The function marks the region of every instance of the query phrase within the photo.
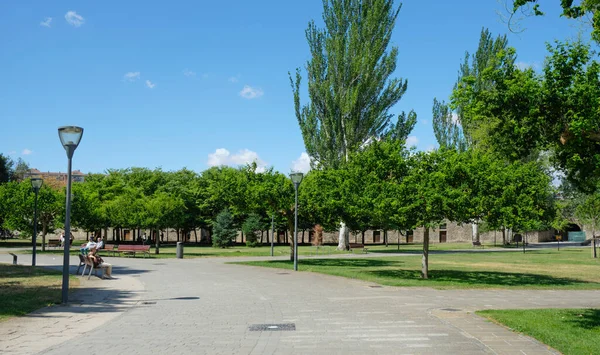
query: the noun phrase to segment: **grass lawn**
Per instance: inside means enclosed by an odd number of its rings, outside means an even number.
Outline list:
[[[439,254],[429,255],[430,279],[424,280],[420,278],[421,257],[392,257],[349,259],[312,259],[299,261],[299,270],[353,278],[391,286],[418,286],[440,288],[510,288],[533,289],[600,289],[599,259],[590,259],[589,249],[569,249],[560,251],[544,249],[544,250],[529,251],[525,254],[514,252],[492,252]],[[278,268],[293,269],[293,264],[286,260],[258,261],[244,262],[239,264]]]
[[[530,336],[541,342],[554,348],[566,355],[573,354],[600,354],[600,309],[538,309],[536,310],[489,310],[476,312],[478,314],[526,335]]]
[[[270,256],[270,246],[266,245],[254,248],[250,248],[242,245],[223,249],[205,245],[186,244],[184,247],[184,257],[226,257],[249,256]],[[422,251],[422,244],[410,243],[412,244],[401,244],[399,252],[397,245],[390,244],[387,248],[383,245],[367,245],[369,253],[403,253],[420,254]],[[470,243],[439,243],[431,245],[430,251],[440,251],[464,249],[474,249]],[[150,252],[153,257],[164,258],[175,258],[176,254],[176,246],[172,244],[161,245],[159,255],[154,254],[154,246],[151,246]],[[319,248],[319,255],[326,254],[347,254],[350,252],[344,251],[338,251],[335,246],[327,245]],[[290,255],[290,247],[286,245],[274,246],[274,256]],[[316,255],[317,249],[313,246],[307,246],[303,245],[299,247],[299,255]],[[41,252],[41,248],[38,248],[38,253],[62,254],[63,250],[59,248],[46,249],[46,252]],[[79,248],[72,247],[71,254],[78,254]],[[75,241],[74,245],[79,246],[85,242]],[[31,250],[23,250],[22,253],[30,254]],[[117,244],[112,242],[108,242],[108,244]]]
[[[50,270],[38,267],[4,264],[0,264],[0,321],[4,321],[11,317],[24,315],[40,308],[61,302],[62,273],[58,271]],[[79,280],[71,275],[69,284],[71,288],[79,285]]]

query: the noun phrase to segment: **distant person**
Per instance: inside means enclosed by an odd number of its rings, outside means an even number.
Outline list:
[[[104,244],[102,236],[99,236],[97,239],[96,245],[96,249],[99,250],[104,248]]]
[[[142,244],[145,245],[147,240],[146,232],[145,234],[144,232],[142,239]]]
[[[164,234],[162,231],[160,237],[161,238],[161,242],[164,242]]]
[[[63,247],[65,246],[65,241],[64,232],[61,232],[59,239],[60,246]]]

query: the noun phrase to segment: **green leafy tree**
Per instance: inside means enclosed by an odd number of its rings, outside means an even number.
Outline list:
[[[216,216],[216,219],[213,225],[213,236],[212,234],[213,247],[218,248],[224,248],[228,247],[232,244],[235,239],[237,235],[237,231],[234,226],[233,216],[228,209],[224,209],[223,211]]]
[[[600,0],[582,0],[574,3],[574,0],[560,0],[560,5],[563,11],[561,16],[573,19],[584,19],[589,21],[592,29],[591,36],[594,41],[600,42]],[[509,4],[507,7],[509,13],[508,24],[511,31],[520,31],[519,26],[520,14],[527,16],[543,16],[544,12],[540,8],[538,0],[512,0],[512,8]]]
[[[13,163],[12,159],[8,156],[0,153],[0,184],[3,183],[9,182],[13,173]]]
[[[576,209],[576,215],[579,220],[592,229],[592,241],[591,245],[592,251],[592,258],[597,258],[598,257],[596,249],[596,232],[600,227],[600,192],[596,192],[596,193],[588,195],[581,202]]]
[[[259,215],[252,213],[246,219],[242,225],[242,230],[246,237],[246,245],[253,248],[259,246],[259,235],[261,228],[262,230],[262,225],[261,220]]]
[[[311,56],[306,65],[309,103],[301,106],[300,93],[301,73],[299,68],[294,78],[290,77],[294,98],[295,112],[313,168],[339,168],[355,152],[371,141],[387,134],[393,116],[389,111],[403,96],[407,88],[407,80],[391,77],[397,66],[398,47],[388,48],[400,7],[395,7],[393,0],[323,0],[323,12],[324,28],[318,28],[314,21],[310,21],[306,34]],[[406,137],[406,127],[413,127],[416,116],[413,111],[409,115],[401,114],[392,129],[392,134]],[[342,221],[338,249],[346,249],[348,237],[347,221]]]

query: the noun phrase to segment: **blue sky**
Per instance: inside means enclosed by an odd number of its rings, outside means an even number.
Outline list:
[[[255,159],[282,172],[305,165],[301,155],[305,150],[293,109],[292,95],[287,72],[303,66],[309,58],[304,31],[311,18],[321,22],[322,0],[285,1],[277,0],[241,1],[63,1],[5,0],[0,3],[0,41],[2,48],[0,59],[0,121],[2,129],[0,151],[16,160],[20,156],[33,167],[46,171],[66,171],[66,156],[57,136],[57,126],[78,125],[86,129],[82,141],[75,154],[73,166],[85,172],[103,172],[109,168],[143,167],[175,170],[185,167],[199,172],[215,164],[236,164]],[[400,53],[395,76],[408,79],[408,92],[391,112],[414,109],[420,119],[409,140],[419,149],[425,150],[436,145],[431,124],[432,98],[448,99],[466,50],[475,51],[482,27],[487,27],[495,34],[508,33],[507,25],[500,20],[501,3],[495,0],[405,0],[392,38]],[[519,34],[509,33],[509,44],[517,49],[518,62],[538,68],[544,60],[546,42],[574,36],[578,31],[578,22],[559,18],[559,0],[543,2],[547,17],[527,19],[522,23],[526,30]]]

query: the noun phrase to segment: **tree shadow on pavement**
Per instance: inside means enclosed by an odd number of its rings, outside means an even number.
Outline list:
[[[304,267],[314,266],[333,267],[375,267],[396,266],[400,266],[404,264],[404,261],[388,260],[382,260],[373,258],[351,259],[331,258],[333,259],[301,259],[300,264]],[[277,260],[268,262],[273,265],[284,265],[293,264],[293,262],[288,260]]]
[[[368,272],[375,276],[391,280],[416,280],[431,281],[441,286],[446,285],[458,285],[489,286],[529,287],[534,286],[551,288],[553,286],[564,286],[587,285],[588,287],[596,283],[575,279],[554,277],[545,275],[516,273],[484,271],[441,270],[429,270],[429,280],[422,280],[420,270],[374,270]],[[597,284],[599,289],[600,284]]]

